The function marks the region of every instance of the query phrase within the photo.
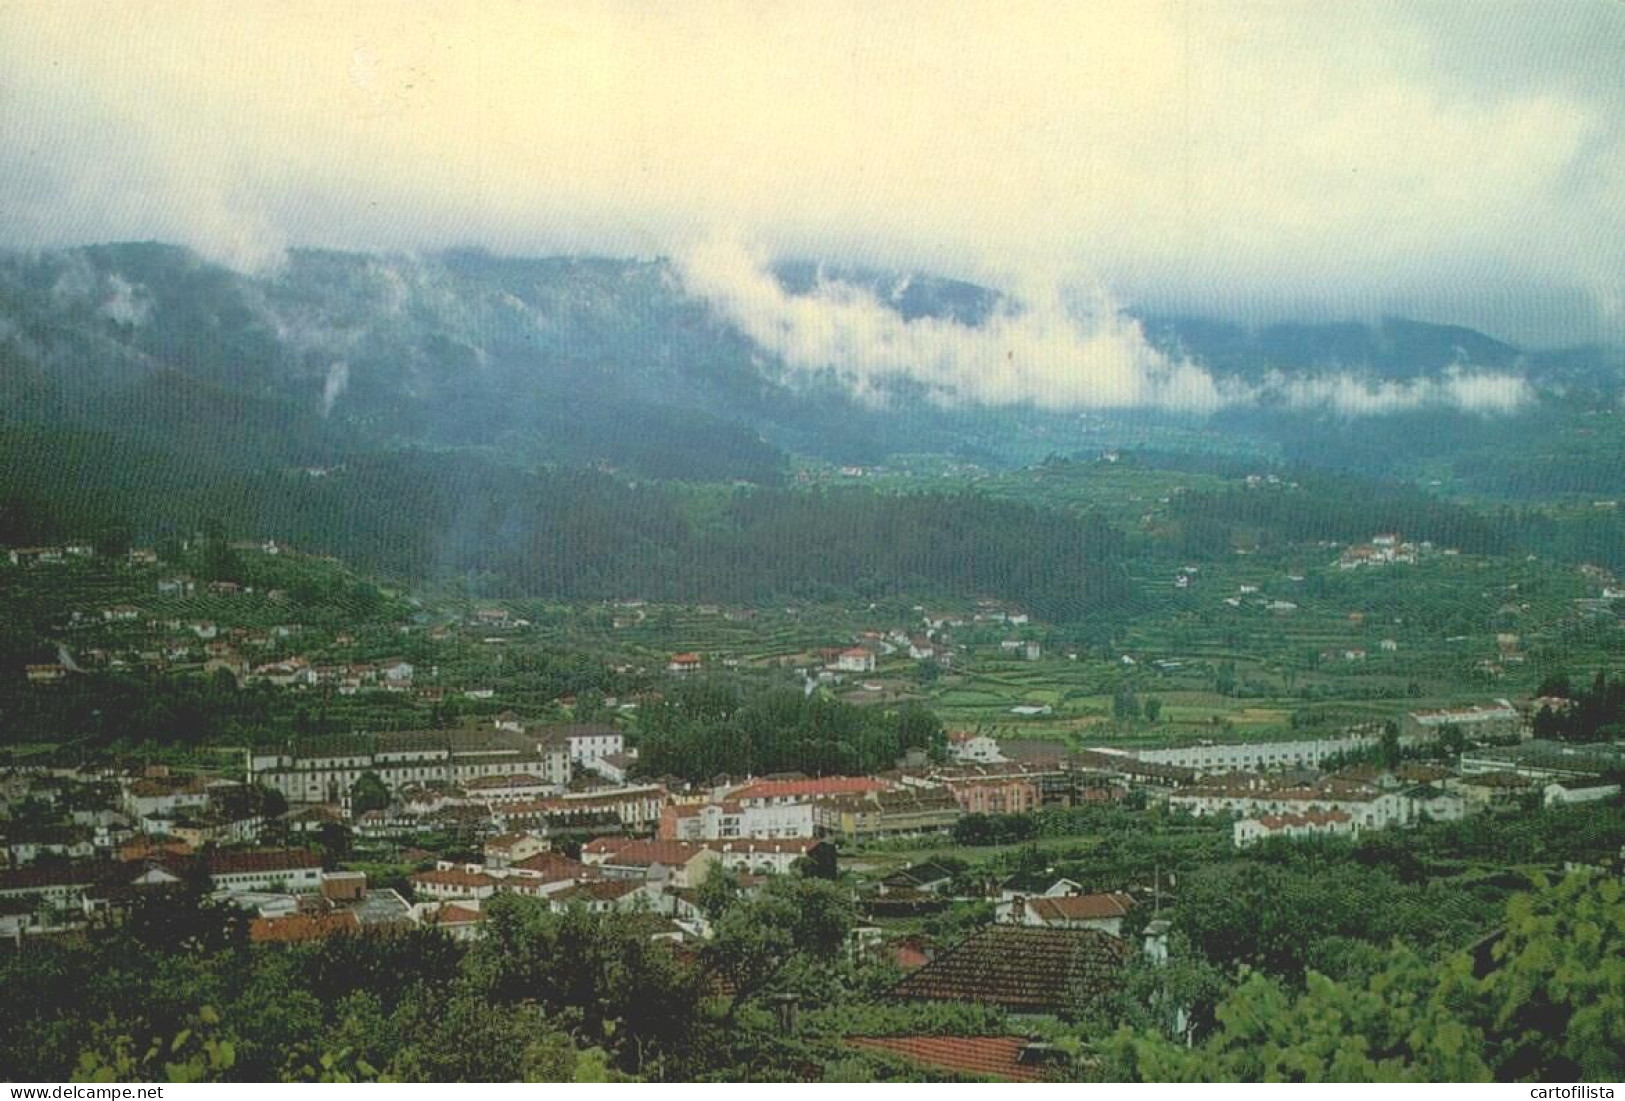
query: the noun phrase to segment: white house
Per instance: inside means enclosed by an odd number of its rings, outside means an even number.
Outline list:
[[[980,763],[997,763],[1005,760],[997,742],[993,737],[985,734],[962,731],[949,733],[948,744],[948,752],[955,760]]]
[[[863,673],[875,670],[875,658],[872,652],[859,646],[841,651],[835,663],[835,668],[841,671]]]
[[[1245,848],[1260,841],[1278,837],[1297,838],[1326,835],[1343,836],[1355,836],[1359,829],[1351,815],[1342,810],[1276,814],[1238,820],[1233,827],[1233,842],[1236,848]]]
[[[606,757],[621,754],[625,751],[624,734],[607,726],[584,725],[564,728],[563,732],[571,763],[580,766],[586,766],[597,762]]]
[[[999,903],[996,907],[996,920],[1006,923],[1038,927],[1065,929],[1093,928],[1114,936],[1120,936],[1123,920],[1134,906],[1134,898],[1122,892],[1090,894],[1068,894],[1057,896],[1018,897]]]
[[[796,861],[810,855],[813,849],[824,842],[809,838],[778,840],[745,839],[734,841],[709,842],[707,848],[719,856],[724,866],[740,871],[758,874],[788,874]]]
[[[206,857],[205,868],[216,889],[231,891],[262,891],[274,889],[296,894],[321,891],[322,885],[322,869],[320,855],[309,850],[288,849],[260,851],[218,851]]]
[[[810,802],[757,805],[744,805],[737,801],[726,800],[702,805],[671,805],[662,810],[659,836],[663,839],[690,841],[707,841],[753,839],[812,838],[815,833],[814,805]]]

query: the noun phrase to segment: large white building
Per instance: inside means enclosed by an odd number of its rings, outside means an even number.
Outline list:
[[[321,891],[323,874],[320,855],[314,851],[299,849],[240,851],[222,850],[205,857],[204,868],[216,889],[234,892],[279,890],[293,895]]]
[[[688,841],[705,841],[751,839],[810,838],[815,834],[814,805],[810,802],[784,804],[744,805],[735,800],[714,803],[667,806],[662,812],[658,836],[666,839]]]
[[[624,734],[605,725],[584,724],[555,728],[545,733],[550,740],[564,742],[572,764],[578,767],[586,767],[596,763],[606,757],[622,754],[625,750]]]
[[[1228,813],[1250,818],[1275,815],[1341,812],[1348,815],[1356,829],[1368,830],[1408,824],[1415,816],[1411,800],[1402,793],[1381,791],[1368,785],[1339,782],[1310,787],[1261,784],[1238,786],[1206,784],[1177,791],[1169,799],[1169,805],[1197,815]]]
[[[1140,761],[1189,768],[1203,775],[1240,771],[1259,771],[1277,768],[1316,768],[1333,756],[1369,748],[1377,743],[1377,736],[1361,734],[1335,738],[1274,742],[1223,744],[1202,744],[1179,747],[1122,751]]]
[[[570,781],[571,769],[567,746],[561,741],[496,729],[388,733],[347,739],[322,746],[291,747],[284,752],[248,751],[248,779],[281,792],[291,804],[333,803],[342,801],[362,774],[375,773],[391,791],[405,785],[437,782],[457,784],[494,777],[531,776],[560,790]]]

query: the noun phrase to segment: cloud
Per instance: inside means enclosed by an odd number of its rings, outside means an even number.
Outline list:
[[[868,288],[821,274],[809,293],[790,293],[771,272],[766,257],[726,239],[696,246],[679,263],[683,284],[797,375],[831,374],[859,397],[880,404],[896,401],[906,382],[938,404],[1030,405],[1055,412],[1134,407],[1193,414],[1263,401],[1303,409],[1323,409],[1347,416],[1367,416],[1429,408],[1450,408],[1485,414],[1512,412],[1534,396],[1517,376],[1475,372],[1457,365],[1435,379],[1375,382],[1353,374],[1277,375],[1256,386],[1214,378],[1199,364],[1161,352],[1147,341],[1137,321],[1123,313],[1098,287],[1077,292],[1056,278],[1003,289],[1000,306],[978,326],[933,316],[908,319]]]
[[[985,322],[974,327],[932,316],[908,320],[865,288],[822,277],[809,295],[788,293],[760,261],[737,243],[715,242],[696,247],[679,264],[687,291],[705,299],[757,343],[795,370],[806,374],[831,370],[858,395],[881,403],[897,390],[888,384],[907,382],[921,385],[932,400],[945,405],[1029,403],[1042,408],[1066,410],[1145,406],[1204,412],[1218,407],[1220,397],[1211,377],[1188,362],[1169,359],[1148,344],[1137,322],[1100,297],[1070,307],[1057,284],[1030,286],[1025,297],[1010,296]]]
[[[1278,375],[1246,393],[1245,400],[1256,400],[1265,395],[1298,409],[1324,409],[1346,416],[1368,416],[1444,408],[1489,415],[1512,414],[1534,398],[1533,390],[1523,378],[1505,373],[1473,372],[1454,366],[1437,378],[1374,381],[1347,374],[1320,375],[1288,378]]]
[[[1183,0],[1083,4],[944,0],[927,20],[909,3],[494,4],[252,1],[227,6],[178,0],[0,5],[0,239],[22,247],[121,238],[172,239],[240,267],[266,266],[289,244],[398,251],[472,243],[511,253],[683,254],[718,234],[763,244],[773,252],[890,269],[968,271],[992,257],[1027,280],[1083,262],[1124,303],[1259,319],[1412,313],[1540,343],[1625,334],[1625,89],[1617,78],[1625,8],[1596,0],[1457,4],[1363,0],[1334,5]]]

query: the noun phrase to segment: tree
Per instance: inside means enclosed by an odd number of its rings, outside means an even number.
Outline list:
[[[221,1017],[213,1007],[203,1005],[182,1030],[172,1036],[154,1036],[140,1044],[126,1032],[118,1032],[114,1025],[98,1045],[81,1053],[73,1074],[75,1082],[121,1082],[144,1081],[189,1082],[223,1081],[236,1063],[235,1045],[231,1039],[218,1035]]]
[[[1458,724],[1452,723],[1445,723],[1440,727],[1437,743],[1441,752],[1449,756],[1458,756],[1464,751],[1466,743],[1464,732]]]
[[[1143,710],[1144,716],[1147,721],[1153,723],[1157,722],[1160,718],[1163,704],[1159,697],[1149,697],[1144,701]]]
[[[317,829],[315,835],[316,845],[322,850],[324,867],[332,868],[349,854],[352,840],[350,830],[341,823],[335,822],[324,822]]]
[[[387,809],[391,803],[391,796],[388,788],[375,772],[366,771],[356,780],[350,792],[351,808],[351,817],[357,818],[370,811]]]
[[[1554,889],[1544,884],[1508,900],[1505,931],[1487,952],[1458,952],[1434,962],[1403,946],[1392,948],[1378,969],[1362,981],[1341,983],[1311,970],[1301,993],[1294,994],[1277,979],[1253,972],[1218,1006],[1214,1033],[1190,1050],[1162,1036],[1124,1027],[1105,1047],[1109,1074],[1134,1081],[1615,1081],[1625,1074],[1625,1051],[1617,1041],[1625,1031],[1625,894],[1617,878],[1576,872]]]
[[[714,922],[714,936],[702,952],[705,968],[726,978],[734,991],[724,1019],[731,1026],[741,1006],[762,993],[798,958],[829,963],[842,952],[854,917],[849,893],[831,883],[815,879],[776,877],[754,898],[736,900]]]
[[[1383,764],[1388,768],[1395,768],[1401,763],[1402,755],[1398,725],[1392,721],[1384,722],[1380,743],[1380,751]]]
[[[1139,705],[1134,693],[1130,687],[1125,685],[1116,692],[1113,699],[1113,710],[1114,718],[1121,720],[1132,720],[1138,718],[1140,714]]]
[[[1617,877],[1574,874],[1555,887],[1515,896],[1508,903],[1506,933],[1491,951],[1496,965],[1481,982],[1498,1079],[1618,1081],[1625,1077],[1625,1051],[1619,1040],[1625,1033],[1625,894]]]
[[[1394,949],[1384,970],[1360,987],[1338,983],[1313,973],[1303,994],[1292,995],[1277,981],[1255,972],[1216,1009],[1217,1029],[1204,1044],[1191,1049],[1164,1038],[1121,1030],[1106,1047],[1116,1075],[1134,1082],[1281,1082],[1489,1081],[1492,1074],[1483,1057],[1483,1034],[1459,1016],[1433,965],[1406,949]],[[1458,975],[1467,969],[1466,957],[1455,957],[1450,965]]]
[[[794,870],[803,877],[832,881],[838,878],[837,854],[834,846],[826,842],[812,847],[807,855],[795,861]]]
[[[645,914],[594,914],[579,906],[557,915],[539,901],[501,894],[488,902],[484,936],[467,957],[466,971],[472,993],[480,999],[502,1005],[534,1003],[551,1014],[574,1013],[578,1039],[609,1051],[617,1067],[638,1074],[654,1060],[681,1057],[689,1046],[703,992],[701,970],[676,957],[668,944],[649,939]]]
[[[1535,693],[1535,697],[1552,697],[1569,698],[1572,692],[1571,680],[1567,673],[1559,672],[1546,675],[1541,681]]]

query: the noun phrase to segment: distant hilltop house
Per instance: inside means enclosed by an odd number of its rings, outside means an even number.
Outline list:
[[[703,662],[701,655],[691,652],[680,652],[672,655],[666,666],[666,672],[676,675],[685,675],[699,672],[702,668]]]
[[[950,756],[958,761],[989,763],[1001,762],[1005,759],[996,740],[989,735],[967,731],[953,731],[948,734],[948,751]]]
[[[58,564],[64,561],[68,552],[64,548],[55,546],[28,547],[10,548],[7,553],[10,564],[14,566],[25,567],[47,564]]]
[[[937,655],[937,647],[932,641],[922,636],[916,636],[909,639],[908,652],[911,659],[921,661],[934,659]]]
[[[840,671],[864,673],[873,671],[875,667],[875,655],[870,650],[860,647],[853,647],[841,651],[838,655],[835,662],[835,668]]]
[[[1379,533],[1372,536],[1368,544],[1356,545],[1345,550],[1336,563],[1339,569],[1349,570],[1365,567],[1377,567],[1393,564],[1415,564],[1423,554],[1432,550],[1432,544],[1425,542],[1418,544],[1403,541],[1397,533]]]

